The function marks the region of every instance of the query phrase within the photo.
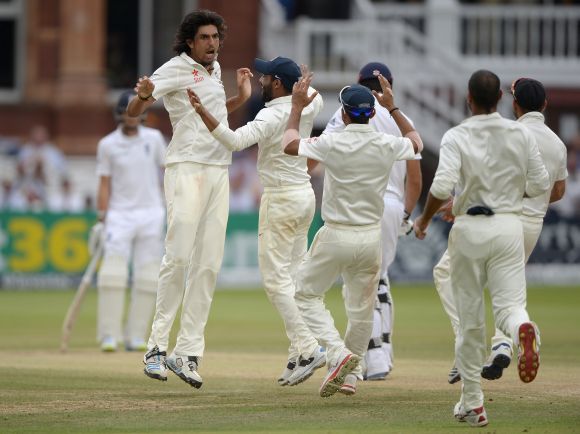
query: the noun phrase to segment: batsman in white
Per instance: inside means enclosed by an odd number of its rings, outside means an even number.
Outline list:
[[[97,199],[98,223],[93,227],[90,243],[94,252],[97,242],[104,242],[104,256],[98,274],[98,299],[97,332],[102,351],[115,351],[119,343],[124,341],[126,349],[143,351],[155,304],[160,261],[162,256],[165,215],[161,187],[161,178],[166,148],[165,140],[159,131],[142,125],[142,117],[130,117],[126,112],[128,102],[134,95],[134,91],[126,91],[120,97],[115,109],[115,116],[119,124],[118,128],[99,141],[97,153],[97,173],[99,180]],[[124,333],[122,328],[125,300],[125,290],[128,284],[130,264],[132,269],[132,293]]]
[[[487,283],[497,327],[513,339],[519,348],[518,369],[520,378],[525,382],[533,381],[539,367],[539,331],[526,312],[526,288],[521,214],[524,195],[535,197],[546,193],[550,187],[549,176],[542,162],[536,141],[527,128],[520,123],[504,119],[497,111],[497,104],[502,95],[499,77],[490,71],[478,70],[469,79],[467,101],[473,116],[446,132],[442,139],[438,167],[422,214],[415,222],[415,234],[422,240],[432,217],[456,190],[453,208],[455,222],[449,236],[449,248],[451,284],[459,321],[459,336],[456,343],[456,364],[463,383],[461,398],[454,408],[454,415],[458,421],[465,422],[472,426],[484,426],[488,424],[480,375],[485,356],[485,311],[483,291]]]
[[[535,139],[539,149],[541,157],[550,177],[550,191],[534,198],[523,198],[523,209],[520,218],[523,228],[525,260],[527,262],[539,238],[543,224],[543,219],[550,203],[560,200],[564,196],[567,174],[567,153],[565,145],[549,127],[545,125],[543,113],[547,105],[546,93],[543,85],[539,81],[528,78],[520,78],[512,83],[511,90],[513,98],[513,110],[518,122],[524,125],[530,132]],[[481,376],[486,379],[493,380],[501,378],[504,369],[511,364],[513,341],[497,328],[491,342],[491,352],[482,369]],[[459,321],[451,284],[449,254],[447,250],[434,269],[434,281],[446,312],[451,320],[452,328],[456,336],[459,334]],[[460,380],[459,373],[454,365],[449,374],[448,381],[452,384]],[[450,201],[443,211],[447,214],[443,217],[448,221],[452,221],[453,217],[450,211],[450,206],[454,203]]]
[[[266,294],[282,317],[290,344],[287,365],[277,382],[282,386],[298,384],[306,379],[318,368],[325,364],[325,354],[311,334],[300,334],[294,325],[300,314],[294,300],[296,271],[306,252],[308,231],[315,211],[315,199],[308,172],[306,158],[286,155],[281,148],[282,138],[290,112],[292,87],[302,75],[309,74],[289,58],[277,57],[270,61],[255,59],[255,68],[261,75],[262,97],[266,105],[251,122],[233,132],[225,125],[218,122],[193,90],[189,90],[190,101],[212,135],[231,151],[240,151],[258,142],[258,171],[264,190],[261,200],[259,218],[258,258]],[[322,108],[322,97],[318,94],[305,110],[301,119],[299,131],[302,138],[310,137],[314,119]],[[309,89],[311,96],[316,90]]]
[[[325,168],[322,208],[323,227],[318,231],[304,260],[297,271],[296,300],[304,322],[321,344],[326,347],[329,371],[320,388],[320,396],[326,397],[338,392],[350,395],[356,392],[356,377],[354,372],[367,349],[373,326],[373,313],[380,274],[381,252],[381,221],[384,205],[383,199],[393,163],[398,160],[412,160],[422,149],[422,142],[418,134],[394,103],[389,83],[383,76],[379,75],[382,93],[371,92],[368,88],[357,84],[343,88],[338,96],[342,106],[342,119],[346,126],[343,131],[301,140],[298,130],[301,112],[311,99],[307,94],[309,80],[302,78],[295,87],[292,98],[292,108],[283,141],[286,153],[306,157],[321,162]],[[324,306],[324,296],[340,275],[344,283],[344,300],[348,323],[344,342],[336,329],[331,314]],[[385,107],[393,117],[403,136],[398,137],[375,131],[368,122],[375,114],[375,100]]]
[[[251,92],[250,71],[246,68],[237,69],[238,95],[227,100],[221,78],[221,69],[216,57],[225,37],[226,26],[222,17],[212,11],[200,10],[186,15],[177,31],[174,48],[177,55],[157,69],[151,77],[140,77],[135,89],[138,95],[129,103],[128,112],[137,116],[162,96],[173,127],[173,135],[168,149],[164,184],[167,210],[167,233],[165,241],[165,254],[161,264],[156,309],[148,345],[149,351],[144,355],[145,375],[166,382],[168,368],[184,381],[195,388],[202,387],[202,378],[197,371],[205,348],[204,331],[212,301],[218,273],[222,263],[229,204],[228,166],[231,162],[231,153],[211,135],[190,104],[186,88],[193,88],[219,121],[227,125],[227,113],[236,109],[249,98]],[[170,329],[181,304],[181,320],[175,347],[171,355],[167,356]]]
[[[412,233],[412,223],[409,219],[421,194],[422,182],[419,154],[414,160],[396,161],[392,167],[384,198],[384,209],[381,221],[381,249],[382,253],[381,274],[377,290],[376,306],[374,311],[373,330],[364,361],[361,365],[362,375],[358,379],[375,380],[383,380],[393,368],[394,360],[393,356],[392,335],[394,316],[394,302],[391,294],[388,269],[394,260],[399,236]],[[385,64],[378,62],[371,62],[362,67],[359,73],[358,83],[377,92],[382,92],[378,78],[379,74],[385,76],[392,88],[393,78],[390,70]],[[398,137],[402,136],[397,124],[386,108],[375,103],[376,115],[370,119],[369,123],[376,131],[386,133]],[[344,131],[345,125],[342,119],[342,111],[340,107],[327,124],[323,134]],[[412,120],[406,119],[413,125]]]

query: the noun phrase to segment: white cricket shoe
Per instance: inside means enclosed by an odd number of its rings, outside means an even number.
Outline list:
[[[105,336],[101,341],[101,351],[106,352],[115,352],[117,349],[117,342],[115,338],[111,336]]]
[[[351,373],[345,376],[344,382],[343,384],[338,391],[338,392],[348,396],[353,395],[356,393],[356,389],[357,377],[356,375]]]
[[[162,381],[167,381],[166,353],[165,351],[159,351],[159,349],[156,345],[155,347],[144,355],[143,362],[145,365],[144,372],[148,377]]]
[[[312,376],[315,370],[320,368],[326,365],[326,353],[324,347],[318,346],[312,355],[308,358],[299,357],[297,365],[294,369],[294,371],[288,380],[288,385],[294,386],[303,382]]]
[[[329,371],[323,381],[319,391],[321,397],[328,397],[334,395],[344,384],[346,376],[354,371],[360,363],[361,357],[346,351],[345,351],[339,361]]]
[[[540,357],[539,353],[540,341],[540,333],[535,323],[531,322],[527,322],[520,325],[518,331],[519,348],[518,357],[518,369],[519,377],[523,382],[528,383],[534,380],[537,374],[540,364]]]
[[[467,411],[462,406],[461,402],[458,402],[454,408],[454,417],[460,422],[467,422],[471,426],[476,427],[480,427],[488,425],[488,420],[486,412],[483,406],[478,408]]]
[[[167,368],[176,374],[180,378],[188,384],[195,388],[199,389],[202,385],[203,381],[201,377],[197,371],[198,367],[198,357],[194,356],[184,356],[172,354],[166,358],[166,362]]]
[[[284,370],[280,376],[277,380],[277,381],[280,386],[285,386],[289,384],[289,380],[291,376],[294,372],[297,362],[297,359],[291,359],[293,360],[288,360],[288,362]]]
[[[481,372],[482,377],[488,380],[495,380],[501,378],[503,373],[502,371],[510,365],[512,356],[512,349],[510,344],[504,342],[493,347],[490,356],[484,365]]]
[[[141,352],[147,350],[147,343],[142,339],[138,338],[134,338],[126,342],[125,347],[126,351],[137,351]]]

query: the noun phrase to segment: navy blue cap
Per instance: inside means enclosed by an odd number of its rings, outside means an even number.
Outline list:
[[[370,79],[377,78],[379,74],[383,75],[392,85],[393,78],[391,72],[388,67],[384,64],[379,62],[371,62],[362,67],[359,73],[359,77],[358,82],[360,83],[361,81]]]
[[[536,80],[529,78],[520,78],[513,82],[511,90],[516,103],[525,110],[534,111],[541,111],[542,108],[546,99],[546,95],[544,87],[542,83]]]
[[[256,58],[254,62],[255,68],[259,73],[266,75],[270,75],[280,80],[284,87],[288,91],[292,91],[293,85],[298,81],[302,74],[299,66],[291,59],[283,57],[277,57],[269,61]]]
[[[125,112],[131,99],[135,96],[135,94],[134,90],[125,90],[120,96],[116,105],[115,110],[115,114],[121,115]]]
[[[359,84],[352,84],[354,85],[344,87],[339,94],[339,100],[345,110],[349,113],[357,117],[363,115],[369,118],[375,105],[375,98],[368,88]]]

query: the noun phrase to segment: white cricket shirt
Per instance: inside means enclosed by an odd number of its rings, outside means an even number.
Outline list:
[[[438,167],[430,191],[433,196],[439,199],[448,199],[456,186],[453,213],[456,217],[465,214],[471,206],[487,206],[496,213],[510,213],[521,214],[524,191],[532,198],[549,190],[549,176],[542,162],[536,142],[530,132],[522,124],[503,118],[498,112],[487,115],[476,115],[464,120],[461,124],[447,131],[442,139]]]
[[[111,190],[108,208],[114,210],[129,210],[164,207],[160,183],[160,170],[164,165],[164,157],[166,149],[165,139],[158,130],[141,126],[138,127],[138,134],[134,136],[127,136],[123,134],[120,125],[116,130],[106,136],[99,142],[97,152],[97,175],[111,177]]]
[[[221,123],[212,133],[224,146],[233,151],[240,151],[258,142],[258,158],[257,165],[259,177],[264,187],[275,187],[305,184],[311,179],[307,171],[307,162],[306,158],[287,155],[283,151],[281,145],[291,109],[291,95],[274,99],[266,103],[264,108],[257,114],[255,119],[234,132]],[[312,131],[314,119],[322,109],[323,103],[322,96],[318,95],[302,112],[299,128],[301,138],[309,138]],[[314,89],[309,92],[311,94]]]
[[[377,132],[368,124],[349,124],[342,132],[332,133],[309,139],[301,139],[298,154],[322,162],[325,167],[324,186],[322,204],[322,216],[325,222],[349,225],[366,225],[378,223],[382,216],[384,207],[383,198],[393,163],[398,160],[416,158],[411,140],[407,138],[397,137]]]
[[[221,80],[221,70],[217,61],[214,62],[214,70],[210,76],[205,68],[183,52],[182,54],[174,57],[157,69],[150,78],[155,85],[153,96],[156,100],[161,98],[168,113],[173,127],[173,135],[167,151],[166,165],[182,162],[193,162],[217,165],[229,165],[231,161],[231,152],[222,146],[209,132],[193,108],[188,98],[186,90],[189,87],[196,92],[204,105],[214,116],[218,121],[227,125],[227,114],[225,90]]]
[[[392,197],[404,203],[405,191],[405,181],[407,170],[405,161],[395,161],[392,167],[391,172],[384,197]],[[374,117],[370,119],[369,123],[376,131],[386,133],[400,138],[402,135],[396,123],[391,116],[386,108],[380,105],[375,97],[375,109],[376,113]],[[330,120],[322,134],[334,133],[344,130],[345,126],[342,117],[342,108],[339,107]],[[406,119],[413,125],[413,122],[403,113]],[[414,159],[421,159],[420,153]]]
[[[539,112],[529,112],[520,117],[517,121],[527,127],[534,137],[538,146],[542,160],[548,172],[550,180],[550,189],[546,192],[534,198],[524,198],[522,213],[527,216],[534,217],[543,218],[548,208],[551,192],[555,182],[568,178],[567,163],[567,151],[565,145],[560,139],[549,127],[545,125],[545,117]]]

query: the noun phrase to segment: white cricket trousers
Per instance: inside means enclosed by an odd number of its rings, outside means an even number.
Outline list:
[[[496,326],[517,343],[517,329],[523,323],[530,320],[526,309],[526,290],[522,225],[520,219],[515,214],[497,214],[492,216],[457,216],[449,237],[449,252],[451,272],[451,284],[459,320],[459,336],[456,342],[456,364],[463,381],[462,402],[465,409],[474,409],[483,405],[483,395],[480,376],[486,353],[485,312],[483,292],[486,282],[489,290]]]
[[[457,339],[459,332],[459,321],[451,284],[450,275],[450,266],[448,249],[446,250],[438,263],[434,268],[433,276],[435,285],[445,311],[450,319],[453,331]],[[539,238],[543,225],[543,218],[531,217],[519,215],[523,228],[523,237],[525,257],[526,264],[532,253]],[[512,347],[512,340],[496,327],[495,333],[491,341],[492,348],[502,343],[506,343]]]
[[[181,321],[174,354],[203,357],[205,344],[204,339],[204,331],[212,301],[218,273],[222,263],[229,206],[229,183],[227,166],[209,165],[190,162],[183,162],[170,165],[165,170],[165,192],[167,208],[167,232],[165,242],[165,253],[161,265],[155,315],[148,344],[149,350],[157,345],[161,351],[167,351],[170,331],[177,312],[181,304]]]
[[[99,341],[106,337],[113,337],[118,341],[125,340],[129,345],[134,341],[144,341],[149,329],[155,302],[160,262],[163,251],[163,235],[165,219],[164,208],[147,208],[145,209],[123,210],[110,209],[107,213],[105,224],[104,255],[97,278],[98,294],[97,325],[97,337]],[[125,302],[125,290],[128,284],[130,264],[132,267],[132,289],[125,330],[122,332],[122,326]]]
[[[365,226],[352,226],[326,223],[317,233],[308,252],[298,270],[296,292],[296,301],[306,324],[322,345],[326,346],[329,367],[337,363],[345,347],[354,354],[364,357],[371,335],[373,323],[373,312],[380,271],[381,255],[381,232],[379,223]],[[337,330],[330,312],[325,308],[324,295],[335,282],[339,275],[344,279],[343,294],[348,323],[344,341]]]
[[[294,298],[296,272],[307,250],[308,233],[315,210],[315,197],[310,182],[301,185],[278,187],[266,187],[262,195],[259,216],[259,227],[258,258],[264,286],[268,298],[278,311],[284,322],[286,333],[290,341],[289,360],[293,360],[300,355],[308,356],[314,352],[318,344],[309,331],[299,327],[300,314]]]

